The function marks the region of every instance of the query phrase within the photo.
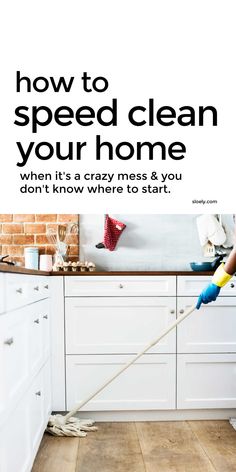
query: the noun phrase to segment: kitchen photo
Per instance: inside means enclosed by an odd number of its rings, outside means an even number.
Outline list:
[[[0,214],[0,472],[7,472],[116,472],[231,472],[236,471],[236,222],[234,214]]]

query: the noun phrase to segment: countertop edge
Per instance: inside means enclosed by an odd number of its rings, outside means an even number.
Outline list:
[[[190,271],[105,271],[83,272],[62,271],[54,272],[49,272],[38,270],[27,269],[23,267],[17,266],[11,266],[0,264],[0,272],[7,273],[24,274],[29,275],[52,276],[67,276],[71,277],[76,276],[84,276],[88,277],[95,276],[176,276],[180,275],[187,276],[194,276],[199,275],[204,276],[210,276],[215,272],[211,271],[198,272]]]

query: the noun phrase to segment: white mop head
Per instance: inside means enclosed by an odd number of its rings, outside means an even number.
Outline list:
[[[233,428],[236,430],[236,418],[230,418],[229,421]]]
[[[89,419],[80,420],[80,418],[72,417],[65,421],[64,416],[60,414],[56,414],[49,417],[48,425],[47,426],[46,431],[52,435],[56,436],[85,437],[89,431],[96,431],[97,427],[93,426],[94,421]]]

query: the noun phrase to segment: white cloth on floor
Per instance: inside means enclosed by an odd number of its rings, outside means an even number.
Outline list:
[[[226,240],[226,234],[224,230],[214,215],[202,215],[197,218],[197,228],[201,246],[203,246],[209,241],[213,244],[218,246],[224,244]]]

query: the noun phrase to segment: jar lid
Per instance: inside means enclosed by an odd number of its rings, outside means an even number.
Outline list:
[[[40,250],[36,247],[27,247],[23,250],[26,252],[37,252]]]

